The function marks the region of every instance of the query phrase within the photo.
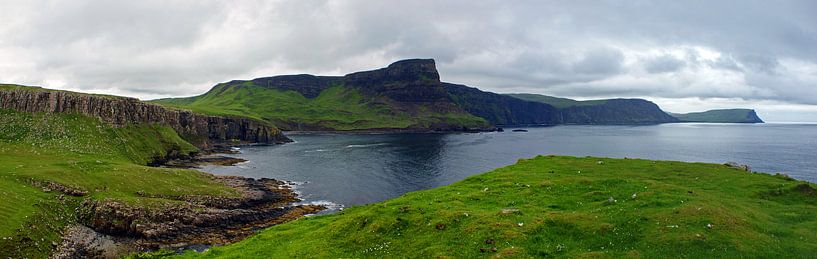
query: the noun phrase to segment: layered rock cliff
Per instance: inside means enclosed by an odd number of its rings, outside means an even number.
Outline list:
[[[201,148],[208,149],[218,144],[243,143],[279,143],[291,141],[277,129],[265,123],[245,118],[214,116],[204,115],[185,110],[170,109],[157,105],[142,102],[134,98],[85,94],[63,91],[56,91],[30,87],[15,87],[10,89],[0,89],[0,108],[26,112],[69,113],[76,113],[97,118],[117,126],[140,123],[155,123],[169,126],[176,130],[184,139]]]

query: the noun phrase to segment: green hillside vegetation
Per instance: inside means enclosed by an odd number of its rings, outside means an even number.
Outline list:
[[[214,247],[202,254],[187,252],[183,257],[266,258],[321,258],[444,257],[465,258],[503,256],[512,257],[601,257],[778,258],[810,257],[817,253],[817,192],[811,184],[791,179],[786,176],[747,172],[722,165],[648,160],[540,156],[521,160],[517,164],[472,177],[446,187],[409,193],[399,198],[369,205],[353,207],[331,215],[309,217],[267,229],[244,241],[223,247]]]
[[[762,123],[763,121],[759,118],[754,110],[750,109],[720,109],[718,110],[712,110],[703,112],[699,112],[683,114],[670,114],[673,116],[684,122],[700,122],[723,123]]]
[[[237,195],[235,191],[213,181],[209,175],[193,170],[159,168],[142,166],[157,157],[166,155],[170,152],[181,154],[195,152],[196,148],[183,140],[170,127],[155,125],[131,125],[115,128],[96,119],[74,114],[24,113],[0,109],[0,220],[0,252],[13,258],[27,257],[34,258],[44,258],[50,254],[53,242],[60,242],[59,233],[64,226],[76,220],[75,209],[83,199],[99,200],[114,199],[140,206],[156,206],[175,201],[156,198],[145,198],[136,192],[141,192],[148,196],[174,197],[192,194],[206,194],[230,196]],[[86,197],[72,197],[46,187],[50,182],[87,193]]]
[[[163,99],[152,101],[167,106],[188,109],[205,114],[243,116],[269,122],[280,128],[290,130],[309,130],[318,129],[341,130],[390,129],[426,128],[439,123],[456,123],[468,127],[484,126],[486,122],[481,118],[462,113],[434,113],[425,109],[416,114],[405,113],[390,103],[387,98],[369,97],[362,95],[358,90],[338,85],[325,89],[315,98],[307,98],[295,91],[284,91],[258,86],[251,82],[245,82],[239,85],[221,84],[202,96],[186,98]]]
[[[575,106],[588,106],[599,105],[603,104],[608,100],[595,100],[579,101],[571,99],[549,96],[545,95],[535,94],[517,93],[519,94],[505,94],[510,96],[524,100],[529,101],[539,102],[549,104],[557,108],[565,108]]]

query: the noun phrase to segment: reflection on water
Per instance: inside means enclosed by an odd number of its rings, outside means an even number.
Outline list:
[[[259,146],[243,147],[240,156],[251,161],[232,167],[208,167],[204,170],[214,173],[273,178],[297,182],[296,188],[307,202],[350,205],[364,204],[392,198],[407,192],[431,188],[455,182],[468,176],[514,163],[519,159],[548,154],[583,156],[623,157],[720,163],[732,161],[751,165],[757,171],[787,173],[796,178],[817,182],[817,125],[768,124],[748,125],[724,124],[663,124],[647,126],[563,126],[536,128],[527,128],[528,132],[453,134],[299,135],[290,136],[296,143],[274,146]]]

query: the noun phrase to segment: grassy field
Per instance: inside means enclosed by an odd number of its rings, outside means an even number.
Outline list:
[[[163,156],[170,152],[188,153],[196,151],[195,147],[184,141],[169,127],[154,125],[134,125],[118,128],[114,128],[96,119],[74,114],[31,114],[0,109],[0,220],[0,257],[18,258],[22,257],[39,258],[49,256],[53,242],[59,242],[59,233],[64,226],[75,220],[75,208],[84,199],[115,199],[138,205],[153,205],[174,201],[142,197],[136,194],[176,196],[190,194],[237,195],[234,191],[212,181],[209,175],[193,170],[166,169],[143,166],[157,156]],[[85,197],[62,196],[59,192],[42,188],[46,183],[54,183],[88,193]]]
[[[240,86],[223,84],[217,86],[207,94],[197,97],[155,100],[154,102],[172,107],[189,109],[197,112],[216,115],[228,115],[249,117],[269,122],[283,129],[294,130],[313,125],[328,129],[341,130],[424,128],[436,123],[449,123],[472,127],[485,126],[486,122],[482,119],[468,114],[456,113],[445,114],[422,111],[418,114],[411,114],[398,110],[384,98],[377,99],[363,96],[357,90],[340,86],[334,86],[323,91],[315,98],[310,99],[294,91],[283,91],[261,87],[247,81]]]
[[[812,185],[782,176],[746,172],[721,165],[647,160],[540,156],[521,160],[517,164],[472,177],[446,187],[409,193],[398,198],[374,204],[354,207],[332,215],[310,217],[270,228],[251,238],[233,245],[213,248],[204,254],[189,252],[183,257],[268,258],[454,257],[459,258],[486,257],[633,257],[656,258],[673,257],[712,258],[757,257],[766,258],[813,257],[817,252],[817,195]]]

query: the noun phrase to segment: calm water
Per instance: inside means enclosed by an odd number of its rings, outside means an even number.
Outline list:
[[[549,154],[584,156],[622,157],[721,163],[731,161],[751,165],[754,170],[766,172],[784,172],[795,178],[817,182],[817,125],[775,124],[744,125],[740,124],[665,124],[646,126],[561,126],[537,128],[526,128],[526,132],[478,133],[470,134],[402,134],[368,135],[290,135],[296,143],[274,146],[243,147],[237,156],[251,161],[232,167],[208,167],[204,170],[212,173],[272,178],[297,182],[297,188],[306,202],[323,202],[345,206],[376,202],[395,197],[407,192],[435,187],[452,183],[468,176],[515,163],[518,159]]]

